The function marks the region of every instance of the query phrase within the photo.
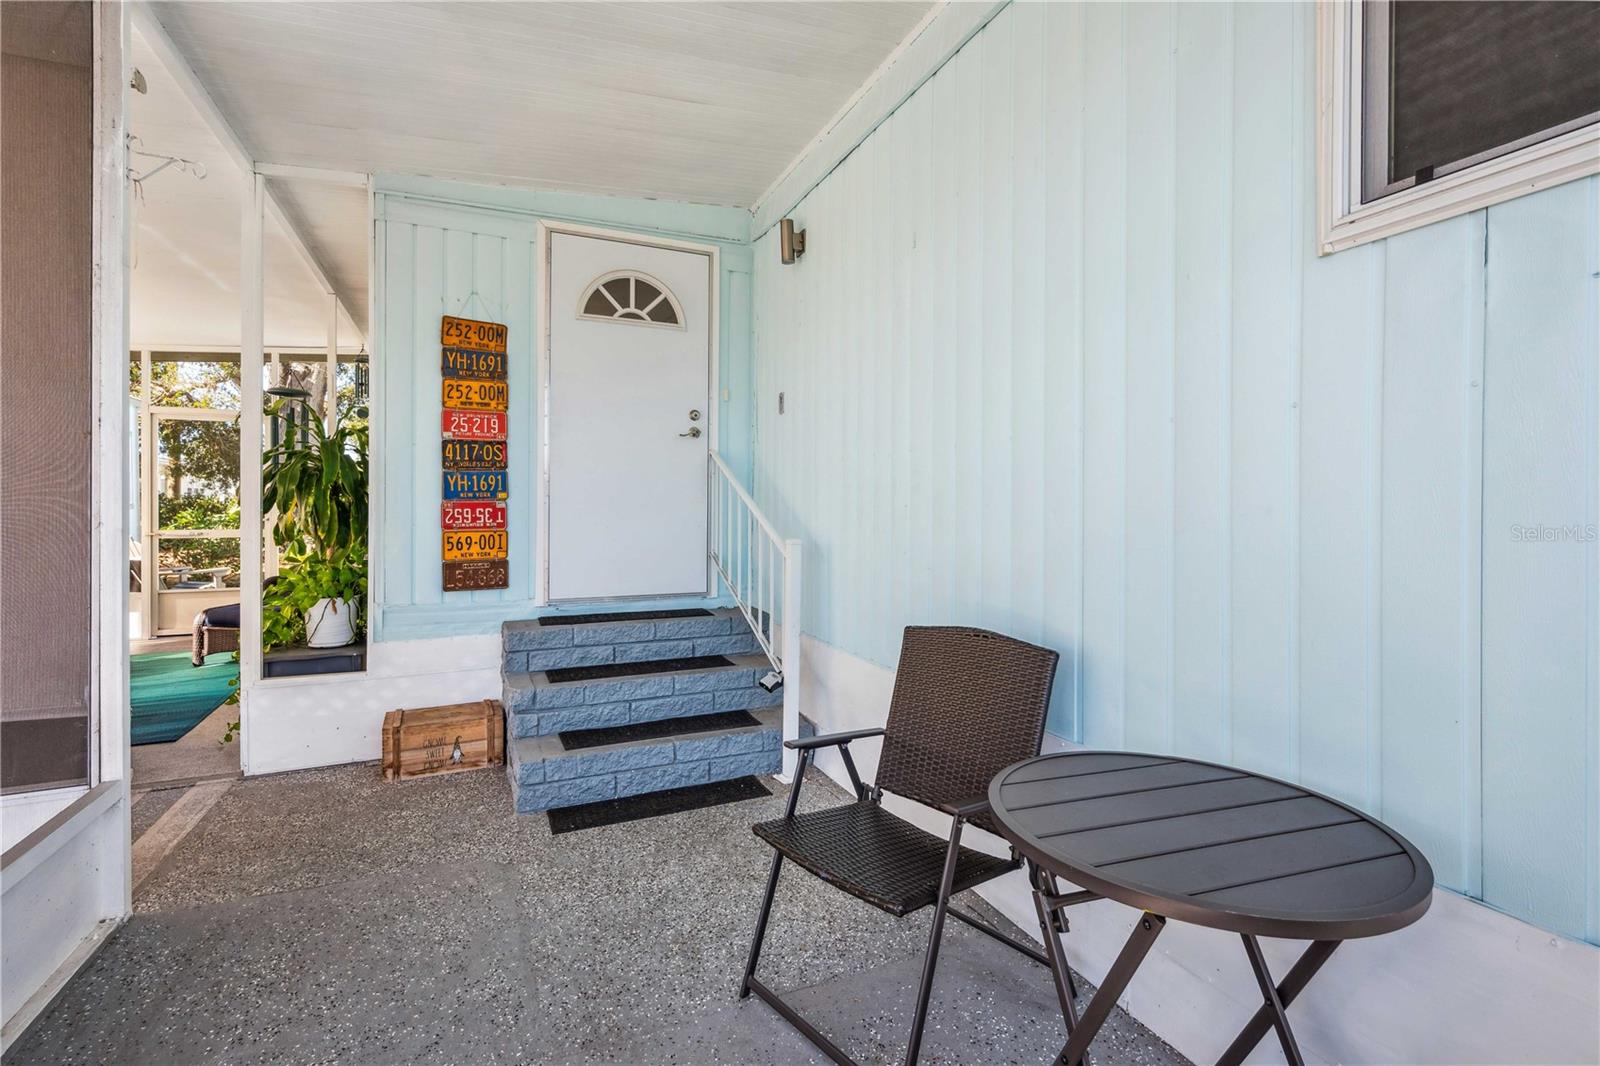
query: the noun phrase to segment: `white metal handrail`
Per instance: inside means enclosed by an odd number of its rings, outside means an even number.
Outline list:
[[[711,520],[709,557],[783,685],[783,739],[793,740],[799,737],[800,680],[801,586],[802,547],[799,539],[783,539],[718,453],[711,450],[707,469]],[[785,747],[783,757],[783,777],[792,778],[797,754]]]

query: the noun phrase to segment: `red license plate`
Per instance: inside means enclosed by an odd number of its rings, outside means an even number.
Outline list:
[[[474,411],[445,408],[442,412],[442,437],[448,440],[470,440],[493,441],[505,440],[507,434],[507,414],[503,411]]]
[[[441,524],[444,530],[501,530],[507,527],[507,508],[505,504],[493,501],[450,501],[442,504]]]

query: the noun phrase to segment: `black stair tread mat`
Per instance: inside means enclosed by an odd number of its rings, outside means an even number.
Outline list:
[[[657,673],[709,668],[735,665],[727,657],[719,655],[704,656],[550,669],[543,672],[551,682],[588,681]]]
[[[771,796],[771,792],[753,775],[705,784],[676,788],[624,798],[550,810],[547,814],[553,835],[687,811],[734,802]]]
[[[571,730],[557,733],[564,750],[576,750],[632,741],[653,740],[699,732],[757,726],[759,722],[747,709],[658,720],[612,727]]]
[[[573,625],[617,621],[632,621],[656,619],[673,619],[695,617],[712,617],[714,612],[704,609],[675,609],[669,610],[561,615],[561,614],[542,617],[538,619],[539,626]]]

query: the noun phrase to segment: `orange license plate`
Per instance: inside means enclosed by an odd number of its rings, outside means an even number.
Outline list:
[[[441,345],[447,348],[463,348],[487,352],[505,352],[507,348],[507,327],[503,324],[447,316],[443,316],[441,326]]]
[[[444,408],[452,409],[507,411],[509,394],[507,382],[503,381],[444,378],[442,384],[442,403]]]
[[[445,530],[443,534],[443,560],[448,561],[457,561],[506,558],[508,553],[508,533],[504,530],[483,530],[459,531]]]

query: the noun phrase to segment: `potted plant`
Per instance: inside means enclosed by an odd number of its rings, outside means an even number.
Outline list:
[[[284,421],[290,430],[264,454],[262,511],[278,513],[272,537],[284,553],[278,578],[264,593],[264,642],[268,648],[303,640],[310,647],[332,647],[351,643],[360,632],[359,618],[365,604],[368,513],[368,428],[365,418],[347,416],[330,431],[298,401],[283,401],[269,407],[269,414]]]

